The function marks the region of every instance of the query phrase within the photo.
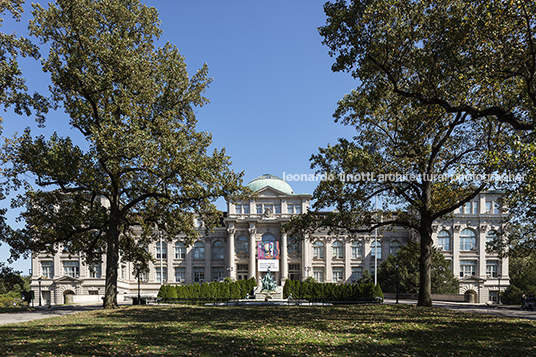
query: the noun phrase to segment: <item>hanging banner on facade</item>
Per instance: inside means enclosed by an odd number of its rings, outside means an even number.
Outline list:
[[[275,241],[270,241],[266,242],[258,242],[258,271],[264,272],[269,270],[272,271],[279,271],[279,257],[280,253],[279,246],[279,242]]]

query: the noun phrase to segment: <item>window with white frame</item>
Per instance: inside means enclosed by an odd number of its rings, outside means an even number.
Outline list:
[[[246,236],[242,235],[237,238],[235,249],[237,255],[238,254],[247,254],[248,252],[248,239]]]
[[[102,263],[97,263],[89,266],[89,274],[90,278],[101,278],[102,273],[101,264]]]
[[[205,259],[205,245],[203,242],[199,241],[198,241],[194,243],[193,250],[193,259]]]
[[[460,251],[467,251],[474,250],[476,247],[476,235],[474,231],[470,229],[466,228],[460,233]]]
[[[320,241],[316,241],[313,245],[313,258],[319,259],[323,259],[324,257],[324,243]]]
[[[486,201],[485,204],[485,213],[492,213],[493,202],[491,201]]]
[[[212,270],[212,280],[215,281],[223,281],[224,277],[224,268],[222,267],[213,267]]]
[[[204,282],[205,280],[205,268],[203,267],[194,267],[193,270],[193,281],[197,283],[200,282]]]
[[[356,283],[363,275],[363,268],[361,267],[352,267],[351,270],[351,279],[352,283]]]
[[[220,259],[224,259],[224,244],[220,241],[216,241],[213,243],[212,250],[212,259],[218,260]]]
[[[41,276],[45,278],[53,278],[54,276],[54,262],[52,261],[42,261],[41,264]]]
[[[156,258],[159,259],[167,259],[167,242],[160,242],[160,241],[156,243]]]
[[[460,263],[460,275],[461,277],[470,276],[476,275],[476,261],[470,260],[461,260]]]
[[[338,282],[343,280],[344,276],[344,268],[342,267],[333,267],[332,270],[332,276],[333,282]]]
[[[156,276],[156,280],[158,283],[162,283],[167,282],[167,267],[157,267],[155,268]]]
[[[442,230],[438,233],[437,240],[438,241],[437,245],[441,250],[450,251],[450,236],[449,232],[445,230]]]
[[[500,214],[500,206],[498,202],[494,201],[486,201],[486,213]]]
[[[464,214],[471,214],[471,202],[466,202],[464,208]]]
[[[121,265],[121,279],[126,280],[127,278],[126,269],[126,265]]]
[[[249,201],[248,203],[240,204],[235,205],[235,210],[237,214],[249,214],[250,212]]]
[[[148,282],[148,279],[149,271],[145,271],[140,274],[140,280],[143,282]]]
[[[401,247],[401,243],[399,241],[395,240],[390,243],[390,248],[389,246],[390,252],[390,254],[395,255],[396,255],[398,251]]]
[[[344,256],[344,247],[342,242],[337,240],[338,241],[334,241],[332,245],[332,258],[337,259],[342,259]]]
[[[63,264],[63,270],[64,276],[77,277],[79,276],[79,262],[77,261],[64,261]]]
[[[360,242],[354,241],[353,243],[352,241],[351,249],[352,259],[361,259],[362,257],[362,243]]]
[[[371,244],[371,252],[370,254],[373,259],[376,255],[377,257],[377,259],[382,259],[382,249],[381,242],[380,242],[377,240],[373,240]]]
[[[175,267],[174,270],[175,282],[181,282],[185,281],[186,277],[186,267]]]
[[[302,210],[301,209],[301,204],[296,204],[288,203],[287,206],[287,212],[293,214],[301,214]]]
[[[262,204],[256,204],[256,212],[257,214],[261,214],[263,213],[262,209],[262,207],[263,209]]]
[[[281,205],[279,204],[275,204],[274,207],[274,213],[279,214],[281,213]]]
[[[497,261],[489,260],[487,261],[486,262],[486,275],[487,277],[496,278],[498,277],[498,270],[499,262]]]
[[[175,259],[185,259],[186,257],[186,248],[185,244],[181,241],[177,241],[175,244]]]
[[[322,267],[314,267],[313,270],[313,278],[314,278],[316,282],[323,283],[324,281],[324,268]]]
[[[479,202],[475,201],[473,203],[472,201],[473,213],[474,214],[478,214],[479,212],[478,207],[478,203]]]

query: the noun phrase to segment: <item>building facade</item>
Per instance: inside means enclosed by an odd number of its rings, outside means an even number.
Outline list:
[[[161,284],[188,284],[223,280],[226,276],[235,279],[262,278],[269,267],[280,286],[288,279],[303,280],[311,276],[318,282],[355,283],[367,269],[371,274],[389,255],[394,253],[409,240],[419,240],[414,232],[398,227],[386,231],[377,237],[373,234],[363,234],[354,239],[341,235],[331,235],[320,230],[303,242],[293,239],[280,229],[293,216],[309,210],[311,194],[295,194],[288,183],[273,175],[263,175],[251,181],[247,186],[257,193],[249,202],[227,202],[227,212],[222,225],[207,235],[199,221],[200,237],[193,245],[187,247],[179,236],[171,241],[164,239],[148,246],[156,259],[139,283],[131,262],[120,262],[118,285],[118,301],[138,295],[138,285],[142,296],[156,296]],[[504,290],[509,284],[507,259],[499,259],[497,254],[486,249],[486,244],[502,233],[505,227],[497,201],[501,193],[488,192],[481,194],[456,212],[451,219],[435,222],[433,226],[434,244],[450,262],[454,273],[460,281],[460,294],[469,294],[474,302],[497,301],[499,290]],[[43,305],[71,303],[101,303],[105,284],[105,262],[91,266],[85,265],[80,256],[59,253],[53,256],[41,254],[32,256],[32,288]]]

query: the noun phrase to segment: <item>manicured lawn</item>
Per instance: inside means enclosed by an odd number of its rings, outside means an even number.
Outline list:
[[[463,313],[437,308],[419,308],[408,305],[357,305],[353,306],[313,307],[306,306],[290,307],[285,306],[237,307],[156,306],[123,307],[113,311],[100,310],[25,323],[0,326],[1,356],[241,356],[453,356],[465,355],[488,356],[536,356],[536,322]]]

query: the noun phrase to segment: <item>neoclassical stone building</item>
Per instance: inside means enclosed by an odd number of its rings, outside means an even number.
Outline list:
[[[365,270],[374,271],[389,254],[393,254],[410,239],[419,239],[414,233],[399,227],[384,232],[376,239],[374,235],[360,235],[356,241],[343,235],[333,236],[319,230],[310,240],[296,242],[280,229],[292,216],[307,211],[310,204],[311,194],[295,194],[288,183],[273,175],[263,175],[251,181],[248,185],[258,195],[248,202],[234,202],[228,199],[226,212],[222,225],[206,236],[199,221],[200,237],[192,246],[186,247],[179,236],[172,241],[164,240],[157,242],[149,247],[156,259],[155,263],[150,263],[150,271],[142,277],[140,285],[141,295],[156,295],[162,283],[183,284],[223,280],[227,275],[233,279],[262,278],[269,267],[279,284],[283,285],[286,279],[303,280],[310,276],[321,282],[355,283]],[[433,236],[435,244],[450,262],[454,273],[460,279],[460,294],[470,294],[476,302],[497,301],[498,291],[503,290],[509,285],[508,272],[508,261],[486,251],[486,243],[503,231],[502,215],[496,202],[500,194],[496,192],[482,193],[458,211],[451,220],[435,222]],[[41,254],[32,256],[32,288],[36,293],[36,300],[41,296],[42,304],[85,303],[100,303],[104,292],[104,282],[105,262],[91,266],[85,265],[80,257],[60,253],[54,256]],[[122,262],[120,266],[118,285],[118,301],[138,294],[138,283],[132,263]]]

